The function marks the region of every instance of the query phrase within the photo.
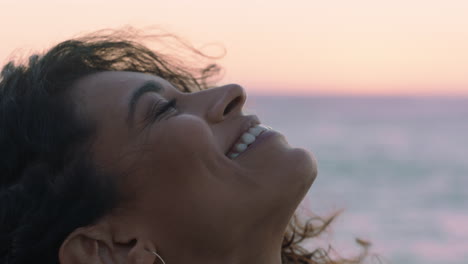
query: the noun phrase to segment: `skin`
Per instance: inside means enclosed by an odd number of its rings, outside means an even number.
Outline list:
[[[183,93],[162,78],[148,74],[116,71],[98,73],[81,78],[73,87],[71,96],[76,102],[78,114],[97,124],[97,133],[92,146],[92,155],[97,167],[114,174],[124,199],[120,206],[95,224],[75,230],[63,243],[59,253],[61,263],[159,263],[148,250],[156,250],[168,264],[181,263],[257,263],[279,264],[283,234],[288,222],[317,175],[316,162],[311,153],[303,149],[290,147],[284,136],[277,132],[232,160],[224,155],[238,138],[247,120],[256,120],[256,117],[243,115],[242,110],[246,97],[244,89],[238,85],[228,85],[192,93]],[[147,81],[153,81],[163,87],[162,92],[147,92],[140,97],[135,106],[133,122],[128,123],[129,100],[132,92]],[[148,110],[156,102],[161,102],[177,98],[176,108],[168,111],[162,118],[150,123],[146,122]],[[225,110],[231,102],[231,110]]]

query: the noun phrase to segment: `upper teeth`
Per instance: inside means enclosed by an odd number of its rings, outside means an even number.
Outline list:
[[[245,151],[249,145],[253,143],[258,135],[259,135],[270,128],[267,127],[259,124],[252,127],[249,130],[242,134],[238,141],[234,146],[230,153],[229,152],[228,157],[232,159],[236,157],[241,153]]]

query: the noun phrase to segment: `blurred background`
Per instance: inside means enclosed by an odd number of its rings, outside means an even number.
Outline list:
[[[244,86],[249,96],[247,103],[248,111],[257,114],[263,122],[284,133],[292,144],[312,151],[319,162],[319,175],[303,204],[303,208],[325,216],[338,210],[345,209],[333,226],[329,239],[337,251],[350,256],[358,250],[353,238],[358,237],[372,241],[372,252],[380,254],[386,262],[398,264],[468,264],[468,2],[463,0],[397,0],[389,1],[369,0],[341,1],[291,0],[240,0],[234,1],[194,0],[82,0],[78,1],[50,0],[0,0],[0,61],[2,65],[15,56],[43,50],[58,42],[78,34],[105,28],[116,28],[127,25],[138,27],[159,26],[188,40],[198,48],[214,42],[223,45],[228,53],[218,62],[226,69],[221,83],[235,82]]]

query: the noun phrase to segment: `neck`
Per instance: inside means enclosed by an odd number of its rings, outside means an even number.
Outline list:
[[[175,248],[175,250],[163,252],[163,258],[166,264],[180,264],[184,263],[199,264],[281,264],[281,244],[275,243],[255,243],[248,237],[246,237],[245,241],[234,247],[224,252],[206,248],[202,250],[194,250],[179,248]]]
[[[250,229],[250,232],[236,232],[231,230],[222,236],[226,239],[219,240],[221,234],[208,234],[204,237],[195,241],[187,239],[173,237],[170,241],[167,240],[161,248],[161,254],[166,264],[180,264],[184,263],[199,264],[281,264],[281,249],[284,230],[274,231],[264,225],[259,225]],[[191,236],[189,234],[186,238]]]

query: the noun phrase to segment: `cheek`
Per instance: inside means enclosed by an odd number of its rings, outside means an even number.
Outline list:
[[[172,205],[177,204],[182,207],[187,206],[183,212],[187,214],[196,213],[191,211],[194,207],[204,212],[204,206],[209,205],[213,198],[222,196],[220,181],[213,174],[213,170],[219,171],[219,167],[213,168],[207,164],[215,164],[219,156],[214,137],[210,128],[202,119],[187,115],[183,115],[172,118],[163,123],[155,124],[145,139],[140,144],[144,150],[139,156],[134,158],[138,170],[132,174],[126,187],[137,193],[137,199],[142,205],[150,201],[155,201],[147,205],[152,208],[158,207],[162,211],[166,210],[173,211]]]
[[[180,115],[172,118],[161,124],[154,132],[152,140],[155,146],[161,146],[165,152],[160,154],[180,157],[191,156],[200,157],[208,155],[216,149],[214,137],[210,128],[204,121],[197,117],[189,115]]]
[[[211,130],[204,121],[199,118],[188,115],[180,115],[172,118],[166,121],[154,124],[149,130],[147,135],[142,139],[137,148],[141,150],[139,157],[135,157],[135,161],[140,169],[150,176],[155,175],[167,184],[179,185],[180,183],[188,184],[187,179],[198,173],[203,171],[206,161],[214,158],[217,154],[215,141]]]

